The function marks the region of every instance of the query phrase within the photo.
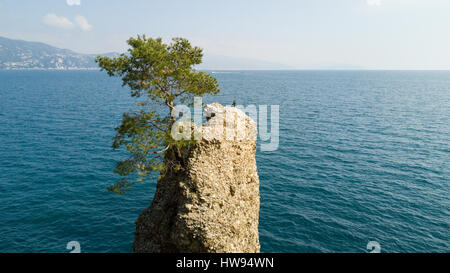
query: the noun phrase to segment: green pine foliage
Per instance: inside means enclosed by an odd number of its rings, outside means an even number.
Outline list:
[[[134,183],[150,179],[150,175],[154,172],[159,173],[160,177],[166,175],[170,171],[178,171],[184,168],[184,161],[195,140],[183,140],[175,141],[171,135],[171,129],[177,118],[170,114],[177,104],[192,105],[194,97],[206,94],[216,94],[220,92],[217,80],[207,73],[195,70],[194,66],[202,62],[202,49],[191,46],[188,40],[181,38],[173,38],[170,44],[164,44],[161,38],[148,38],[144,35],[129,39],[128,43],[130,47],[127,53],[115,58],[98,56],[96,60],[102,71],[106,71],[109,76],[121,77],[123,85],[128,87],[131,91],[131,96],[138,100],[136,110],[124,113],[121,125],[115,129],[117,133],[113,142],[113,148],[125,147],[129,154],[128,158],[118,163],[113,171],[124,178],[107,189],[119,194],[127,192]],[[136,174],[138,178],[131,181],[127,178]]]

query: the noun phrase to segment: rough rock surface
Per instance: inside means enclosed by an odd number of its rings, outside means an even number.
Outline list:
[[[155,197],[150,207],[143,211],[136,222],[135,240],[133,248],[135,252],[216,252],[223,253],[246,252],[259,252],[260,248],[258,231],[259,209],[260,205],[259,182],[255,158],[256,146],[256,123],[242,111],[234,107],[225,107],[214,102],[205,108],[205,114],[211,119],[203,125],[202,132],[203,138],[190,154],[186,170],[176,175],[166,176],[158,181]]]

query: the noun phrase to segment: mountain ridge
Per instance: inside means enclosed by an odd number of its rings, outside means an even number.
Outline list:
[[[5,37],[0,37],[0,70],[99,70],[98,66],[95,62],[95,57],[99,55],[104,56],[115,57],[119,56],[119,53],[113,52],[101,54],[88,54],[78,53],[72,50],[67,49],[63,49],[41,42],[10,39]],[[199,70],[267,70],[292,69],[292,67],[276,63],[258,60],[206,54],[204,58],[204,62],[197,67]]]
[[[59,48],[42,42],[30,41],[11,39],[0,36],[0,70],[98,70],[99,68],[94,59],[99,55],[101,56],[116,57],[121,54],[114,52],[99,54],[85,54],[76,52],[72,50]],[[242,58],[210,54],[205,54],[203,63],[195,67],[200,70],[284,70],[310,69],[315,70],[339,70],[354,69],[358,70],[363,68],[358,66],[338,64],[333,64],[313,65],[301,67],[294,67],[279,63],[248,58]]]
[[[99,55],[106,56],[118,56],[119,54],[114,52],[102,54],[83,54],[67,49],[62,49],[40,42],[17,40],[11,39],[4,37],[0,37],[0,70],[75,70],[98,69],[98,66],[95,62],[95,57]]]

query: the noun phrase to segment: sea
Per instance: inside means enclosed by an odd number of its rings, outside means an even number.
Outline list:
[[[274,151],[263,151],[259,142],[256,157],[260,180],[261,202],[259,227],[261,252],[311,252],[316,253],[357,252],[450,252],[450,71],[209,71],[220,83],[221,94],[202,98],[205,103],[218,102],[229,106],[234,100],[241,105],[268,106],[269,112],[274,105],[279,107],[279,143]],[[131,252],[136,219],[142,210],[150,205],[155,191],[155,180],[135,185],[130,192],[119,196],[110,192],[106,188],[119,179],[112,171],[116,162],[126,157],[124,150],[112,150],[111,143],[123,112],[136,109],[136,102],[118,78],[111,78],[101,71],[0,71],[0,252],[70,252],[69,242],[79,242],[80,252]]]

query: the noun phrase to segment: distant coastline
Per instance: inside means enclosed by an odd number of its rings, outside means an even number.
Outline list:
[[[10,39],[4,37],[0,37],[0,71],[5,70],[40,70],[60,71],[69,70],[98,70],[98,66],[95,62],[95,58],[99,55],[102,56],[115,57],[120,54],[116,52],[93,54],[86,54],[80,53],[67,49],[58,48],[44,43]],[[197,67],[198,70],[207,71],[254,71],[258,70],[265,71],[274,71],[315,70],[364,70],[363,67],[347,64],[319,64],[302,67],[294,67],[279,63],[269,61],[246,58],[241,58],[209,54],[205,54],[205,59],[203,63]]]
[[[66,49],[62,49],[43,43],[9,39],[4,37],[0,37],[0,70],[98,70],[97,64],[94,62],[97,55],[106,56],[118,56],[119,54],[114,52],[101,54],[82,54]]]

